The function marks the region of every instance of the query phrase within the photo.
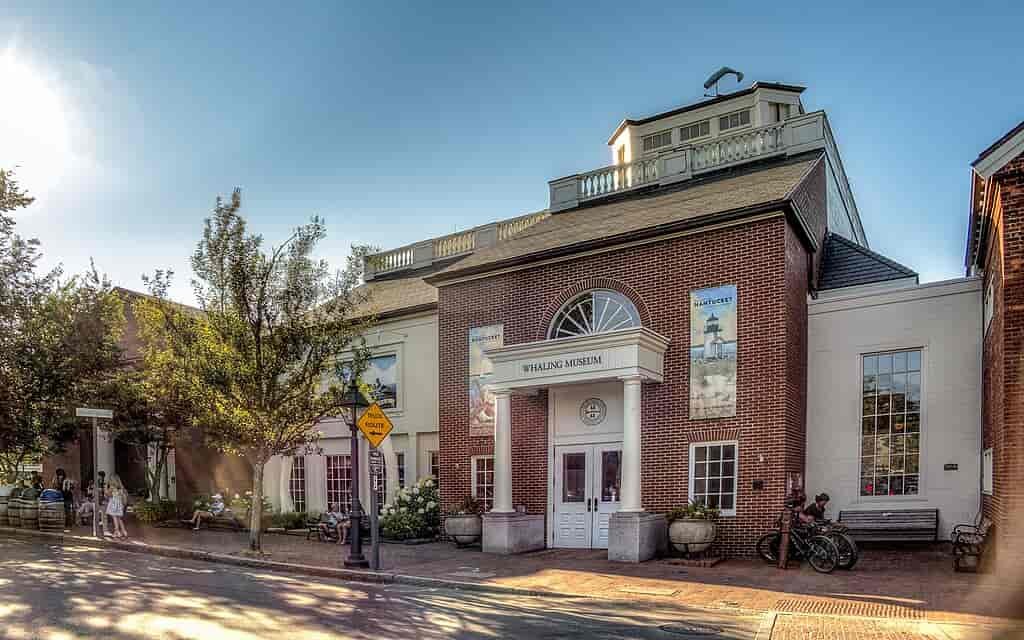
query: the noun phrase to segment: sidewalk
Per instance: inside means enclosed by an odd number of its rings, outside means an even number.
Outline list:
[[[416,545],[382,544],[382,571],[391,574],[567,595],[634,600],[651,598],[699,607],[779,613],[780,632],[790,621],[815,616],[847,616],[933,623],[1004,626],[1011,618],[1020,618],[1023,579],[1014,584],[1000,584],[990,575],[954,574],[948,554],[942,547],[901,551],[865,549],[855,570],[822,575],[804,566],[781,570],[757,560],[728,560],[712,568],[686,567],[665,559],[638,564],[609,563],[603,551],[551,549],[517,556],[496,556],[443,543]],[[162,545],[206,553],[237,554],[247,547],[247,534],[144,527],[130,529],[133,544]],[[263,547],[272,562],[341,569],[349,547],[306,540],[304,536],[266,534]],[[83,527],[69,535],[89,535]]]

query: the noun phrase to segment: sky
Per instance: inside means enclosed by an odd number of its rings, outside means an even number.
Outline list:
[[[962,276],[971,160],[1024,118],[1022,3],[817,3],[813,5],[660,3],[382,2],[166,3],[6,2],[0,9],[0,167],[13,167],[38,201],[17,216],[19,233],[41,239],[46,265],[81,273],[91,260],[118,285],[142,290],[141,275],[169,267],[177,273],[172,297],[191,302],[189,259],[216,198],[240,187],[249,225],[272,245],[315,214],[326,219],[329,234],[318,253],[341,268],[353,242],[389,248],[547,207],[549,179],[610,164],[606,140],[623,117],[645,116],[701,99],[704,79],[723,64],[742,70],[747,79],[802,84],[805,109],[827,111],[872,249],[920,271],[922,282]]]

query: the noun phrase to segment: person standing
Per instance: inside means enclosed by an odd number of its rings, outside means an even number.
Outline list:
[[[73,527],[74,495],[73,491],[74,487],[73,481],[68,478],[64,469],[58,468],[55,474],[54,484],[53,488],[61,492],[65,515],[65,528]]]
[[[98,480],[94,491],[95,501],[94,507],[95,509],[95,517],[99,518],[100,530],[106,535],[107,526],[106,508],[108,500],[106,475],[105,471],[101,470],[98,473]]]
[[[113,522],[113,537],[118,538],[127,538],[127,532],[123,521],[127,500],[127,494],[118,476],[113,475],[107,487],[106,491],[108,498],[106,509],[106,514],[110,516]]]

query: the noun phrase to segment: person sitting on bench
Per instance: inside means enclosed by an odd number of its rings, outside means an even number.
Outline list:
[[[336,534],[341,545],[347,543],[347,537],[350,524],[348,519],[345,515],[338,511],[336,505],[329,503],[327,513],[324,514],[323,520],[319,525],[323,537],[329,540]]]
[[[214,494],[211,498],[211,502],[209,510],[196,510],[189,522],[193,525],[193,531],[199,531],[203,519],[211,520],[223,514],[225,510],[225,506],[223,498],[220,494]]]

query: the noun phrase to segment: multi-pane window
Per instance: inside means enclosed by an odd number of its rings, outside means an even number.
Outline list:
[[[439,479],[440,458],[438,451],[429,451],[429,464],[430,474],[435,480],[435,481]]]
[[[405,471],[405,453],[396,453],[398,484],[399,488],[404,488],[406,486]]]
[[[672,141],[671,130],[667,130],[643,137],[642,142],[643,151],[647,152],[671,145]]]
[[[861,455],[860,496],[883,496],[916,495],[919,491],[920,467],[921,403],[921,350],[908,350],[863,356],[862,367]]]
[[[472,488],[474,497],[481,502],[488,512],[493,506],[494,472],[494,461],[493,456],[480,456],[472,458]]]
[[[626,149],[625,145],[622,145],[617,148],[617,164],[622,165],[626,163]]]
[[[736,515],[737,444],[733,442],[718,442],[693,444],[690,451],[690,500],[721,510],[722,515]]]
[[[680,138],[681,142],[685,142],[694,139],[709,135],[710,133],[710,120],[705,120],[691,125],[685,126],[680,129]]]
[[[722,131],[750,124],[750,110],[745,110],[719,117],[719,130]]]
[[[599,289],[587,292],[572,299],[556,314],[549,332],[550,339],[587,335],[637,327],[641,325],[639,314],[631,301],[623,295],[615,291]]]
[[[289,491],[295,513],[304,513],[306,510],[306,486],[304,457],[300,456],[295,456],[292,460],[289,483]]]
[[[352,503],[352,484],[351,459],[349,455],[331,455],[326,457],[326,476],[327,502],[336,506],[346,513],[351,511]]]

